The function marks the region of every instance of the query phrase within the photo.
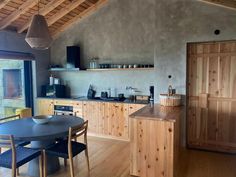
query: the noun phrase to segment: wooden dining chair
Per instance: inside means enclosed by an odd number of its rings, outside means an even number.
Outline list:
[[[16,114],[18,115],[14,115],[6,117],[0,119],[0,124],[3,123],[19,119],[21,118],[20,114]],[[15,140],[15,142],[14,142],[16,146],[25,146],[31,143],[27,141],[21,141]],[[1,152],[1,146],[0,148],[0,154]]]
[[[17,168],[27,163],[33,159],[39,157],[40,173],[40,177],[43,177],[43,165],[42,154],[40,150],[37,150],[25,147],[19,146],[15,146],[14,137],[11,135],[0,135],[0,147],[5,148],[6,148],[10,149],[0,154],[0,167],[4,167],[7,168],[12,169],[12,177],[16,177],[17,172]]]
[[[74,172],[73,157],[74,157],[83,151],[85,151],[85,153],[87,164],[88,170],[90,170],[89,160],[88,153],[87,133],[88,125],[88,121],[85,121],[82,125],[74,126],[69,128],[69,131],[68,140],[63,140],[59,142],[45,150],[44,151],[44,167],[45,165],[44,172],[44,177],[48,176],[47,175],[47,171],[46,166],[47,166],[46,155],[55,156],[63,158],[69,159],[70,171],[71,177],[74,177]],[[75,139],[83,135],[84,135],[84,142],[82,143],[75,141]]]
[[[16,120],[21,118],[20,114],[16,114],[18,115],[14,115],[6,117],[0,119],[0,125],[2,123],[11,121]],[[31,143],[27,141],[23,141],[15,140],[14,142],[15,146],[25,146]],[[17,167],[17,175],[19,175],[19,170]],[[2,150],[2,149],[0,146],[0,154]]]

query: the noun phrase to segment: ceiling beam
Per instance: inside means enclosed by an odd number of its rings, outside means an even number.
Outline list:
[[[0,22],[0,28],[1,30],[7,27],[8,26],[14,21],[22,14],[26,12],[27,10],[31,8],[37,4],[37,1],[33,0],[28,0],[22,4],[18,9],[18,10],[15,11],[8,16]]]
[[[54,0],[52,1],[47,4],[46,4],[44,8],[40,9],[39,14],[40,14],[44,16],[54,9],[65,1],[66,0]],[[24,32],[29,26],[31,22],[31,18],[29,21],[22,26],[17,29],[17,32],[20,33]],[[38,12],[34,13],[37,14],[37,13]]]
[[[82,12],[77,16],[73,18],[64,24],[60,27],[54,32],[53,31],[52,35],[54,39],[57,38],[60,33],[64,31],[76,22],[78,22],[87,16],[94,12],[100,8],[108,2],[108,0],[101,0],[99,1],[87,9]]]
[[[234,0],[200,0],[200,1],[211,4],[223,7],[234,10],[236,10],[236,1]]]
[[[74,1],[73,1],[65,7],[63,8],[51,17],[48,19],[47,20],[48,26],[52,25],[54,23],[61,18],[71,11],[78,7],[81,4],[87,0],[76,0]]]
[[[0,9],[4,7],[10,0],[3,0],[0,4]]]

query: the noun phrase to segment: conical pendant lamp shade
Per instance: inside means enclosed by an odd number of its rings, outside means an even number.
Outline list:
[[[31,24],[29,28],[25,39],[28,44],[33,48],[42,50],[47,49],[49,48],[52,42],[52,38],[49,32],[48,26],[46,21],[44,17],[44,16],[37,14],[36,16],[35,14],[32,20]]]

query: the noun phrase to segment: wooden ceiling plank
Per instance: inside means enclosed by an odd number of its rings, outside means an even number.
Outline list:
[[[0,29],[3,29],[7,27],[8,26],[22,14],[26,12],[27,10],[31,8],[37,4],[37,1],[33,0],[28,0],[22,4],[16,11],[12,13],[3,20],[0,23]]]
[[[66,0],[54,0],[50,2],[45,6],[45,7],[40,10],[39,9],[39,14],[43,15],[44,16],[54,9],[65,1]],[[30,20],[18,29],[17,30],[18,33],[21,33],[25,31],[29,26],[31,22],[31,20]],[[34,13],[37,14],[37,13],[38,12]]]
[[[200,1],[211,4],[223,7],[234,10],[236,10],[236,1],[234,0],[198,0]]]
[[[59,34],[69,27],[76,22],[78,22],[87,16],[94,12],[98,9],[100,8],[108,2],[110,0],[101,0],[99,1],[87,9],[82,12],[78,15],[67,22],[59,28],[57,28],[57,30],[52,33],[52,35],[54,39],[58,37]]]
[[[10,0],[5,0],[1,2],[0,5],[0,9],[4,7]]]
[[[81,4],[87,0],[75,0],[77,1],[73,1],[62,9],[55,14],[47,20],[48,26],[52,25],[54,23],[61,18],[71,11],[73,10]]]

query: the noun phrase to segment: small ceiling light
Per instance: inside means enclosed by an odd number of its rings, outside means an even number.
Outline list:
[[[52,38],[50,34],[46,20],[43,16],[39,14],[39,0],[38,2],[38,14],[34,15],[30,25],[27,32],[25,40],[29,44],[31,48],[42,50],[48,49],[50,46],[52,42]]]

